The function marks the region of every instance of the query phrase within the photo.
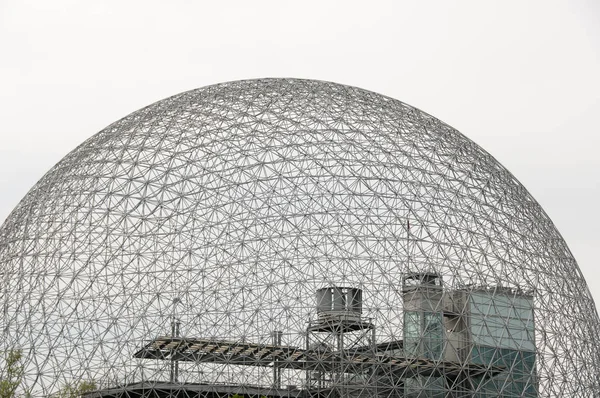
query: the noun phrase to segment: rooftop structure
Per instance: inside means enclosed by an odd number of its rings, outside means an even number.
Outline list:
[[[600,321],[587,285],[568,247],[544,211],[519,182],[489,154],[453,128],[414,107],[373,92],[332,83],[292,79],[260,79],[219,84],[175,95],[132,113],[88,139],[52,168],[28,193],[0,228],[0,353],[21,352],[23,367],[14,391],[43,397],[59,393],[65,386],[94,385],[88,397],[228,397],[232,395],[305,398],[320,397],[581,397],[600,396]],[[0,379],[7,380],[6,364],[0,362]]]

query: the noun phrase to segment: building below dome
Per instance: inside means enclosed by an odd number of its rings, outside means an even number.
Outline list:
[[[535,370],[535,346],[532,296],[511,289],[489,288],[454,291],[444,291],[440,275],[415,273],[406,276],[403,282],[404,312],[404,335],[402,340],[378,342],[376,325],[362,317],[362,290],[355,288],[331,287],[319,289],[316,298],[316,315],[306,329],[306,344],[304,348],[282,344],[283,331],[274,332],[271,344],[196,338],[179,336],[179,322],[174,322],[171,336],[156,337],[135,354],[136,358],[170,362],[170,376],[168,381],[142,381],[86,393],[86,397],[104,398],[147,397],[280,397],[302,398],[317,397],[497,397],[506,393],[522,397],[538,397]],[[272,370],[272,378],[268,384],[232,385],[215,383],[183,382],[178,381],[179,364],[185,362],[257,367]],[[285,380],[297,380],[296,384],[281,385],[283,372],[289,373]],[[511,317],[516,310],[518,317]]]
[[[88,393],[86,397],[155,397],[192,396],[216,398],[226,396],[291,397],[295,398],[314,397],[465,397],[469,396],[494,397],[509,393],[524,397],[538,397],[535,370],[535,345],[532,295],[510,289],[495,288],[445,291],[439,275],[413,273],[403,278],[404,318],[403,340],[380,342],[377,337],[377,328],[371,319],[362,318],[362,290],[355,288],[333,287],[319,289],[316,296],[315,315],[306,328],[306,343],[304,348],[282,344],[283,331],[273,332],[273,342],[266,344],[179,336],[179,322],[174,322],[171,336],[156,337],[135,354],[136,358],[171,362],[169,381],[151,381],[137,382]],[[219,364],[227,366],[247,366],[272,369],[272,379],[270,384],[238,385],[178,382],[179,362]],[[281,385],[283,372],[289,372],[285,380],[297,380],[296,384]]]

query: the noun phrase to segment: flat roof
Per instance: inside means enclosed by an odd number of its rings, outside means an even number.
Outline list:
[[[333,371],[343,364],[345,373],[358,373],[373,369],[387,373],[393,372],[398,377],[413,377],[417,375],[430,376],[441,376],[453,378],[461,376],[472,377],[478,376],[491,377],[501,372],[504,367],[445,361],[435,361],[424,358],[412,358],[395,355],[385,355],[385,350],[375,355],[367,352],[307,350],[296,347],[233,341],[180,337],[157,337],[133,355],[137,358],[164,360],[215,363],[234,365],[273,367],[304,370]]]

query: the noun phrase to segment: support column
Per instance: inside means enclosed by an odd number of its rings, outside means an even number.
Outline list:
[[[276,390],[281,388],[281,368],[279,367],[278,360],[275,359],[273,363],[273,386]],[[279,347],[280,347],[282,343],[282,339],[283,331],[275,331],[272,333],[273,341],[273,345]]]

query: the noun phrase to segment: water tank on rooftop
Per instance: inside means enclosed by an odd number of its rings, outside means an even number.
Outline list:
[[[357,288],[339,287],[325,287],[317,290],[316,296],[317,306],[317,313],[320,318],[338,316],[346,316],[360,317],[362,310],[362,290]]]

